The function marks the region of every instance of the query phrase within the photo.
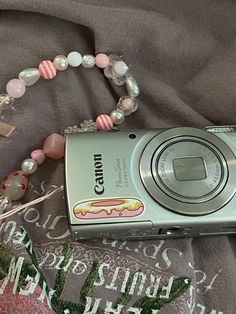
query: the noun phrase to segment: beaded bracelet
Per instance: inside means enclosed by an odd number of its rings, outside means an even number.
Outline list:
[[[99,115],[95,121],[91,120],[86,120],[81,123],[80,127],[76,126],[67,127],[65,133],[87,132],[98,131],[106,131],[111,129],[116,125],[121,124],[127,116],[134,112],[138,109],[138,104],[136,98],[139,94],[139,88],[133,75],[130,73],[129,68],[123,60],[117,55],[112,54],[108,56],[104,53],[100,53],[95,56],[88,54],[83,56],[78,52],[74,51],[69,53],[67,57],[63,55],[56,56],[53,61],[45,60],[40,63],[38,68],[32,68],[24,70],[19,74],[18,79],[13,79],[8,82],[6,86],[7,94],[0,94],[0,115],[2,110],[7,108],[12,107],[14,100],[23,96],[26,90],[26,87],[34,85],[41,77],[47,80],[53,79],[56,75],[58,71],[63,71],[67,69],[69,65],[72,67],[78,67],[81,65],[85,68],[91,68],[96,66],[104,71],[104,75],[116,85],[126,85],[128,96],[122,96],[117,103],[117,108],[110,113],[110,115],[104,114]],[[38,203],[58,192],[62,190],[62,186],[31,202],[14,208],[12,202],[20,200],[26,192],[28,183],[29,175],[35,173],[39,165],[43,163],[46,157],[58,160],[64,156],[64,148],[65,140],[63,135],[53,133],[45,139],[42,149],[35,150],[31,153],[31,157],[24,160],[21,165],[21,170],[15,172],[4,178],[1,184],[0,189],[1,194],[0,199],[0,219],[6,218],[28,206]],[[9,137],[15,128],[15,127],[6,123],[0,122],[0,135]]]

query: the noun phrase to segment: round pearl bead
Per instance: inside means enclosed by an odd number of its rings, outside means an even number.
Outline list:
[[[63,71],[67,69],[68,67],[68,59],[63,55],[59,55],[55,57],[53,62],[56,67],[58,71]]]
[[[82,62],[82,57],[80,53],[75,51],[73,51],[69,53],[68,56],[67,55],[69,65],[73,67],[78,67]]]
[[[101,54],[97,54],[95,58],[95,62],[97,67],[102,68],[104,68],[108,66],[109,64],[109,58],[106,54],[100,53]]]
[[[124,112],[120,110],[113,110],[110,115],[111,119],[113,123],[119,125],[117,124],[121,124],[124,120],[125,118]]]
[[[21,165],[21,169],[27,173],[30,174],[32,174],[36,172],[38,165],[36,160],[32,159],[25,159],[22,163]]]
[[[24,84],[21,80],[17,79],[13,79],[9,81],[6,86],[6,90],[9,96],[10,96],[14,98],[19,98],[23,96],[26,90],[26,88]]]
[[[112,69],[114,73],[118,76],[122,76],[125,75],[128,69],[128,66],[124,63],[126,62],[120,61],[116,62],[115,62]]]
[[[83,56],[82,66],[85,68],[92,68],[95,64],[95,59],[93,55],[90,55],[88,54]]]
[[[98,130],[103,131],[109,130],[112,129],[113,125],[113,123],[110,116],[105,114],[101,114],[103,115],[99,115],[96,120],[96,125]]]

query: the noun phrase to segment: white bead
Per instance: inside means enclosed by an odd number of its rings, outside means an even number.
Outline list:
[[[68,62],[70,66],[74,67],[78,67],[82,62],[82,57],[80,53],[75,51],[71,52],[70,52],[67,57],[68,58]]]
[[[22,162],[21,167],[21,169],[29,174],[33,174],[37,170],[38,166],[37,161],[32,159],[26,159]]]
[[[110,115],[111,119],[114,124],[120,124],[124,121],[125,117],[124,111],[123,113],[121,110],[113,110]]]
[[[53,62],[55,65],[58,71],[62,71],[67,69],[68,65],[68,59],[63,55],[59,55],[55,57]]]
[[[127,91],[130,97],[136,97],[138,96],[140,92],[139,87],[134,77],[132,76],[128,77],[127,77],[126,81],[126,85]]]
[[[115,62],[112,68],[112,70],[117,76],[121,76],[125,75],[128,69],[128,66],[124,63],[126,62],[120,61],[116,62]]]
[[[95,64],[95,57],[92,55],[84,55],[83,57],[82,66],[86,68],[92,68]]]
[[[36,68],[28,68],[30,69],[26,69],[20,72],[19,76],[18,76],[20,80],[25,84],[23,85],[30,86],[34,84],[38,81],[40,77],[40,73],[38,69]]]

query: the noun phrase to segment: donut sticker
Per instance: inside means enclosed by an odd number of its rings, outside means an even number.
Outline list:
[[[72,209],[76,218],[81,219],[94,219],[115,218],[127,218],[134,217],[139,215],[143,212],[144,208],[144,204],[139,200],[135,198],[115,198],[111,199],[105,199],[85,201],[78,204]]]

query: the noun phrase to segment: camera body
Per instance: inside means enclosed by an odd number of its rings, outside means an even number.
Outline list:
[[[213,126],[202,129],[183,127],[165,129],[112,131],[108,132],[86,132],[66,134],[65,165],[66,198],[69,224],[72,236],[77,239],[98,238],[120,238],[131,239],[187,237],[207,235],[232,234],[236,233],[236,134],[236,126]]]

